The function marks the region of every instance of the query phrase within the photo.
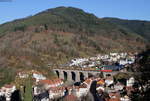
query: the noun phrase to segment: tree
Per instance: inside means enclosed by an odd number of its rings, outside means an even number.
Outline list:
[[[48,28],[47,24],[44,24],[45,31],[46,30],[48,30]]]
[[[32,101],[33,98],[32,93],[32,84],[33,84],[32,80],[32,76],[30,74],[29,79],[28,77],[25,83],[25,88],[24,101]]]

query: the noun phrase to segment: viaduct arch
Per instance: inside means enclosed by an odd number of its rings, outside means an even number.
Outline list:
[[[55,71],[59,79],[60,75],[59,77],[59,71],[57,70]]]
[[[72,77],[72,80],[75,81],[76,81],[76,76],[75,72],[72,71],[71,73]]]
[[[78,70],[74,70],[60,69],[53,69],[53,71],[58,77],[59,78],[60,78],[66,81],[72,81],[77,82],[82,81],[89,77],[91,77],[97,75],[101,77],[106,77],[108,75],[112,75],[112,76],[118,73],[119,72],[106,72],[94,71],[90,71]]]

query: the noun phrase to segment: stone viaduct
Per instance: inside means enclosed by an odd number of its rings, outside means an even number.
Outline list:
[[[96,75],[102,77],[106,77],[108,75],[112,76],[118,73],[119,72],[113,71],[115,72],[104,72],[98,71],[84,70],[74,70],[60,69],[53,69],[53,72],[60,78],[65,80],[66,81],[72,81],[77,82],[82,81],[86,78],[90,77],[91,76],[95,76]]]

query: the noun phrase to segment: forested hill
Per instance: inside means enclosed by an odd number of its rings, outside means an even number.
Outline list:
[[[115,18],[103,18],[103,20],[108,21],[112,23],[120,26],[123,27],[132,32],[140,35],[149,41],[150,41],[150,21],[146,21],[136,20],[126,20]]]
[[[116,36],[121,36],[125,35],[130,37],[131,36],[137,37],[136,38],[141,36],[148,40],[150,40],[150,33],[149,35],[150,29],[150,22],[146,21],[130,20],[123,20],[115,18],[104,18],[100,19],[95,16],[95,15],[88,13],[87,13],[80,9],[71,7],[56,7],[58,8],[49,9],[45,11],[39,13],[33,16],[29,16],[29,17],[23,19],[19,19],[8,23],[2,24],[0,27],[0,33],[2,36],[5,32],[10,31],[24,30],[28,27],[33,26],[38,26],[42,25],[45,26],[45,25],[50,29],[67,32],[81,32],[93,35],[94,34],[98,34],[106,36],[114,37],[114,35]],[[116,32],[113,34],[112,30],[113,31]]]
[[[49,64],[60,64],[65,63],[72,58],[79,57],[84,57],[93,56],[100,53],[117,52],[131,52],[140,51],[144,50],[147,44],[149,44],[148,40],[149,40],[148,34],[150,26],[146,23],[146,27],[142,28],[145,24],[144,23],[142,27],[138,27],[135,31],[132,24],[131,28],[122,24],[113,22],[107,19],[99,18],[92,14],[85,12],[81,9],[70,7],[56,7],[58,8],[49,9],[45,11],[39,13],[35,15],[5,23],[0,25],[0,77],[1,75],[0,83],[4,80],[10,81],[8,78],[12,79],[12,74],[18,70],[23,69],[37,69],[49,71],[45,68]],[[137,31],[137,29],[140,30],[141,28],[141,32]],[[136,23],[141,23],[140,21]]]

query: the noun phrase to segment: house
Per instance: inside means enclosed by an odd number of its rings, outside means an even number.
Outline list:
[[[106,86],[109,86],[114,83],[114,82],[113,78],[106,78],[105,82]]]
[[[6,98],[6,101],[10,101],[11,99],[11,94],[16,90],[16,86],[14,85],[9,85],[7,84],[3,86],[0,90],[0,94]]]
[[[134,77],[132,77],[128,79],[126,84],[128,84],[125,86],[129,87],[134,86],[132,85],[136,82],[135,81]]]
[[[86,58],[75,58],[77,59],[72,59],[70,65],[68,66],[78,66],[84,62],[89,60]]]
[[[64,101],[79,101],[77,96],[73,95],[74,94],[71,94],[67,95],[64,99]]]
[[[89,88],[93,80],[90,78],[86,79],[83,83],[84,84]]]
[[[102,60],[110,58],[109,57],[109,55],[105,55],[101,56],[101,58]]]
[[[129,97],[127,96],[123,96],[125,97],[121,97],[120,100],[121,101],[131,101]]]
[[[117,91],[121,90],[126,86],[124,85],[119,82],[118,82],[114,85],[114,89]]]
[[[56,79],[52,80],[52,81],[54,85],[53,87],[56,87],[62,85],[64,83],[62,79]]]
[[[79,86],[75,87],[76,95],[78,98],[83,97],[81,96],[86,96],[90,88],[91,84],[93,81],[94,80],[96,79],[89,78],[87,79]]]
[[[120,101],[120,94],[117,92],[111,92],[110,94],[109,92],[109,97],[110,97],[109,101]]]
[[[100,84],[96,89],[98,92],[100,90],[104,92],[105,89],[104,86],[100,86]]]
[[[19,78],[28,78],[29,76],[30,75],[26,72],[21,71],[23,72],[18,72],[17,75]]]
[[[46,90],[47,90],[49,94],[49,98],[52,99],[57,98],[55,97],[60,97],[64,96],[64,92],[65,88],[64,87],[60,87],[61,84],[62,86],[63,82],[61,79],[57,79],[51,80],[46,79],[44,80],[40,80],[36,83],[36,87],[35,85],[33,89],[35,90],[33,91],[35,96],[37,96],[41,94]]]
[[[49,93],[46,91],[41,93],[37,95],[36,95],[33,97],[34,101],[49,101]]]
[[[127,56],[127,53],[120,53],[120,55],[123,59],[124,58]]]
[[[47,93],[46,94],[48,93],[48,98],[50,99],[54,99],[62,97],[65,95],[65,89],[66,91],[65,87],[52,87],[50,88],[49,88]],[[38,99],[40,95],[45,94],[46,90],[45,92],[37,93],[39,94],[35,95]],[[45,98],[47,98],[46,96]],[[43,98],[44,98],[44,97],[43,96]],[[49,100],[48,99],[48,101],[49,101]]]
[[[37,83],[40,85],[43,85],[46,90],[47,88],[47,90],[51,87],[55,86],[53,82],[51,80],[45,79],[47,80],[41,80]]]
[[[44,92],[45,92],[45,88],[41,85],[37,85],[33,86],[33,95],[36,96]]]
[[[39,80],[45,80],[46,78],[46,77],[42,75],[42,73],[34,71],[32,74],[33,75],[33,79],[34,77],[37,83]]]
[[[59,79],[51,80],[46,79],[44,80],[39,80],[38,84],[43,84],[46,89],[48,89],[52,87],[56,87],[62,85],[63,84],[63,80]]]
[[[68,89],[65,87],[52,87],[54,88],[50,88],[49,91],[49,99],[53,99],[60,98],[66,95],[66,92],[68,92]]]
[[[119,63],[120,65],[124,65],[128,64],[128,61],[126,60],[120,60]]]
[[[87,85],[83,83],[83,85],[82,83],[79,87],[75,87],[76,95],[78,98],[79,98],[86,95],[89,89],[88,85]]]

